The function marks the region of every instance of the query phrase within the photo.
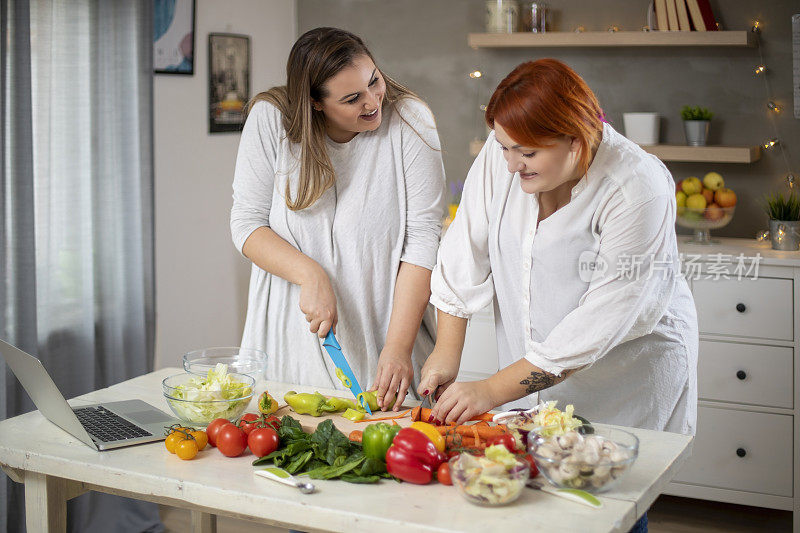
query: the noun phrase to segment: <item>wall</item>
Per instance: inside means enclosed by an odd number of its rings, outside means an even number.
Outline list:
[[[194,348],[239,345],[246,307],[249,262],[240,256],[231,243],[228,220],[231,203],[231,186],[239,133],[209,134],[207,112],[208,33],[213,32],[237,33],[251,36],[251,94],[285,82],[285,62],[296,35],[296,6],[294,0],[197,0],[195,35],[195,72],[193,76],[156,75],[154,81],[156,281],[156,368],[179,366],[182,354]]]
[[[476,83],[467,74],[477,68],[484,72],[481,103],[485,103],[497,83],[520,62],[549,56],[563,60],[577,70],[593,88],[613,126],[622,132],[622,113],[628,111],[655,111],[662,115],[662,143],[684,144],[679,109],[686,104],[707,106],[716,113],[709,142],[716,144],[756,145],[773,136],[766,107],[764,82],[752,75],[752,68],[759,63],[758,49],[664,48],[592,48],[471,50],[467,44],[467,33],[484,31],[484,0],[379,0],[298,0],[298,34],[318,26],[338,26],[354,32],[366,40],[382,69],[419,93],[436,114],[449,182],[463,180],[472,160],[467,145],[481,128],[477,123]],[[775,98],[788,109],[777,118],[782,142],[793,149],[790,155],[793,170],[800,176],[800,121],[792,117],[791,52],[791,15],[800,11],[797,0],[776,0],[758,3],[747,0],[712,0],[712,7],[726,30],[749,29],[755,17],[763,23],[763,51]],[[778,151],[766,154],[752,165],[668,163],[676,180],[716,169],[741,198],[733,221],[725,228],[712,232],[721,236],[752,237],[767,225],[757,201],[767,192],[786,189],[783,180],[786,170]],[[647,0],[561,0],[549,2],[559,30],[570,31],[581,24],[589,31],[603,31],[613,24],[624,30],[639,30],[645,23]]]

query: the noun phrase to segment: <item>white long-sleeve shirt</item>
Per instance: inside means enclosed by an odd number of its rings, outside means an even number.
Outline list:
[[[493,301],[494,306],[500,369],[524,357],[542,370],[558,375],[568,369],[584,368],[557,385],[540,392],[537,398],[575,404],[576,412],[592,421],[694,434],[696,417],[698,328],[694,303],[686,280],[681,277],[674,224],[675,218],[674,181],[663,163],[605,124],[601,143],[587,173],[572,190],[570,202],[538,224],[538,194],[528,194],[521,190],[518,174],[511,174],[492,132],[468,174],[457,215],[442,242],[432,280],[432,304],[449,314],[467,318]]]
[[[365,389],[372,384],[386,337],[400,262],[404,262],[430,269],[435,265],[444,207],[444,173],[437,130],[430,110],[417,99],[402,99],[397,105],[402,117],[389,106],[385,107],[381,125],[375,130],[360,133],[347,143],[336,143],[327,138],[328,152],[336,174],[335,185],[310,207],[296,212],[287,208],[284,196],[288,182],[294,196],[299,178],[298,146],[288,142],[279,111],[271,103],[259,102],[253,108],[243,129],[235,169],[231,227],[233,242],[239,251],[253,230],[265,226],[321,265],[330,278],[337,300],[337,337],[360,385]],[[252,265],[246,319],[241,346],[267,351],[267,379],[323,387],[343,389],[331,361],[299,308],[300,287]],[[434,345],[435,316],[430,305],[414,344],[412,361],[416,376],[409,392],[414,395],[421,367]]]

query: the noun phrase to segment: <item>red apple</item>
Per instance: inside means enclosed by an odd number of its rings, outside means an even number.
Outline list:
[[[735,193],[731,189],[725,188],[721,188],[716,191],[714,195],[714,200],[716,204],[723,208],[735,206],[737,202],[737,198]]]
[[[720,206],[715,203],[710,203],[712,204],[708,205],[704,213],[704,216],[706,219],[714,221],[719,220],[724,217],[724,211]]]
[[[706,198],[707,204],[711,204],[714,203],[714,193],[711,189],[705,188],[701,191],[701,194]]]

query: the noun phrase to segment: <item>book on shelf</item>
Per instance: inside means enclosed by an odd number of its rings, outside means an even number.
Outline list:
[[[686,0],[675,0],[676,4],[678,18],[680,29],[680,31],[691,31],[692,29],[686,3]]]
[[[710,5],[709,0],[685,0],[688,8],[692,23],[697,31],[717,31],[717,25]]]
[[[667,7],[668,21],[670,31],[678,31],[680,30],[677,12],[676,0],[666,0]]]
[[[669,27],[667,11],[666,0],[655,0],[655,11],[656,15],[657,27],[659,31],[667,31],[670,29]]]

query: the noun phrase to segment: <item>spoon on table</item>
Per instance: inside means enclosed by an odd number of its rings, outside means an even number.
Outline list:
[[[316,489],[312,483],[300,481],[283,469],[276,467],[267,467],[262,469],[257,469],[253,472],[259,476],[263,477],[297,488],[304,494],[312,494]]]

